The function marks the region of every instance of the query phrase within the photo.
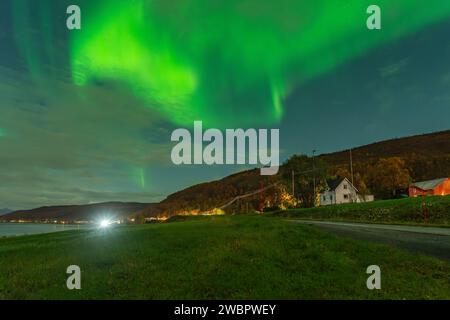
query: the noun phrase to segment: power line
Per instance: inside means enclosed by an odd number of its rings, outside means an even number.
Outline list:
[[[260,193],[265,191],[281,183],[280,181],[275,183],[274,183],[266,187],[261,188],[255,191],[242,195],[234,197],[232,200],[221,206],[217,209],[224,209],[229,206],[235,202],[240,199],[246,198]],[[206,212],[209,212],[214,210],[210,210]]]

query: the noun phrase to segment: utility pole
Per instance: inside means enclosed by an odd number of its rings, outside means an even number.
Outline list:
[[[294,176],[295,174],[293,169],[291,173],[292,175],[292,195],[295,200],[295,187],[294,180]]]
[[[353,168],[352,153],[352,149],[350,149],[350,164],[351,176],[351,180],[353,187],[354,185],[354,181]]]
[[[264,185],[262,179],[260,182],[260,191],[261,189],[260,196],[260,205],[258,206],[260,206],[259,210],[260,208],[260,213],[263,213],[264,207]]]
[[[315,208],[316,200],[316,188],[315,171],[315,154],[316,150],[313,150],[312,152],[313,168],[313,189],[314,187],[313,194],[314,196],[313,201],[313,205]]]

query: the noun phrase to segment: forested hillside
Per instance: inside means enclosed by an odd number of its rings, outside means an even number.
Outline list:
[[[378,199],[394,197],[398,189],[405,189],[410,182],[450,176],[450,130],[434,133],[383,141],[355,148],[352,151],[355,184],[362,193],[374,193]],[[251,192],[272,184],[278,181],[278,185],[260,194],[242,200],[227,208],[224,212],[243,212],[254,210],[260,210],[262,205],[265,207],[294,205],[289,197],[291,193],[291,182],[290,177],[291,169],[303,172],[307,169],[312,167],[312,159],[302,156],[300,160],[300,164],[291,168],[290,163],[283,165],[278,175],[271,177],[263,177],[259,175],[259,170],[251,170],[232,175],[220,180],[196,185],[175,193],[153,207],[145,209],[141,213],[147,216],[156,215],[168,215],[204,212],[221,206],[237,196]],[[348,150],[321,155],[315,159],[316,169],[326,167],[326,173],[316,172],[316,187],[318,193],[323,186],[325,176],[333,176],[338,175],[350,177],[350,154]],[[313,190],[313,174],[309,174],[296,177],[296,199],[305,198],[303,190]],[[391,175],[399,175],[392,179]]]

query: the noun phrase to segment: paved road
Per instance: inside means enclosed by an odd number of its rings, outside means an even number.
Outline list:
[[[393,245],[413,252],[417,252],[429,255],[450,261],[450,228],[424,227],[375,224],[354,223],[342,222],[314,221],[312,220],[289,220],[296,223],[313,225],[338,235],[348,236],[352,238]]]

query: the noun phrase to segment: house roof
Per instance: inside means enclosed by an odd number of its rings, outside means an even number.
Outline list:
[[[346,178],[337,176],[339,177],[332,179],[327,179],[326,181],[327,185],[331,190],[335,190],[342,182],[342,181]]]
[[[419,182],[412,183],[411,186],[416,187],[423,190],[431,190],[435,188],[444,182],[448,178],[440,178],[438,179],[430,180]]]
[[[356,192],[360,192],[358,190],[347,178],[338,176],[336,178],[332,179],[327,179],[326,182],[330,190],[335,190],[344,180],[347,181],[350,186],[355,189]]]

